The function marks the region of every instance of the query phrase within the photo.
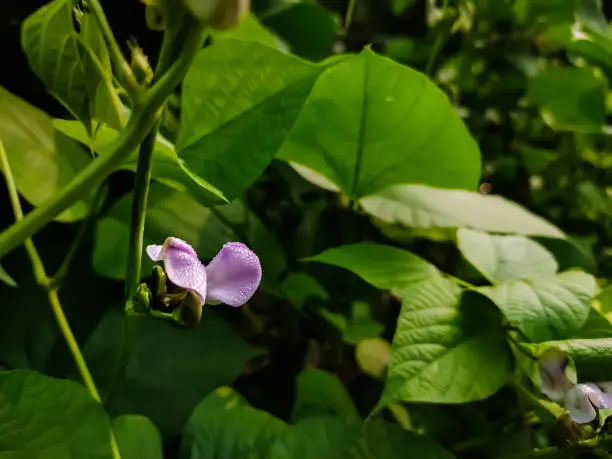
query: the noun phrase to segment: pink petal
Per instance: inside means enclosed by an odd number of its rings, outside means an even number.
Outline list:
[[[174,237],[168,237],[162,246],[155,246],[151,245],[147,247],[147,253],[152,260],[157,261],[163,260],[166,273],[171,282],[180,287],[192,290],[197,293],[203,304],[206,300],[207,278],[206,269],[199,259],[196,252],[189,244],[182,240]]]
[[[256,254],[241,242],[227,242],[206,268],[208,281],[208,288],[207,292],[208,298],[236,307],[244,304],[250,299],[258,287],[262,276],[260,261]]]

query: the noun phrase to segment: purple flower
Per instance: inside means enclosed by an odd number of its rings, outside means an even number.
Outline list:
[[[588,423],[596,419],[597,415],[598,409],[603,408],[608,408],[605,397],[601,390],[597,385],[590,383],[578,384],[568,391],[565,398],[565,407],[569,412],[570,416],[574,422],[581,424]]]
[[[201,263],[194,249],[187,243],[179,238],[168,237],[162,245],[149,245],[146,249],[148,256],[154,261],[163,261],[166,273],[171,282],[178,286],[192,291],[197,294],[202,303],[214,301],[227,304],[235,307],[240,306],[247,302],[253,295],[260,283],[262,274],[260,262],[256,254],[241,242],[227,242],[206,267]]]

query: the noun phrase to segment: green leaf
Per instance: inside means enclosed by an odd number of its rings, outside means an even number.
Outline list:
[[[223,244],[237,238],[234,232],[216,215],[221,215],[226,221],[240,223],[244,221],[244,209],[240,202],[213,208],[205,207],[187,195],[169,189],[162,185],[153,183],[150,190],[149,203],[147,210],[147,223],[144,236],[145,244],[160,244],[169,236],[179,237],[192,245],[202,260],[210,259],[219,251]],[[98,221],[95,237],[93,260],[94,269],[99,275],[119,279],[124,278],[126,267],[126,252],[129,240],[129,226],[133,196],[129,194],[121,198],[106,217]],[[143,274],[149,274],[153,264],[143,253]]]
[[[278,151],[296,120],[317,78],[326,67],[313,65],[258,43],[229,39],[220,41],[200,52],[191,67],[183,83],[181,124],[178,136],[177,147],[180,156],[194,173],[216,186],[229,198],[239,195],[259,177]]]
[[[203,396],[221,385],[232,383],[239,375],[247,361],[261,353],[244,342],[226,322],[206,307],[201,322],[197,328],[188,330],[178,328],[160,320],[136,318],[138,328],[131,354],[125,382],[110,410],[112,414],[138,414],[150,418],[165,437],[176,435],[181,431],[193,408]],[[108,386],[116,358],[119,342],[117,334],[122,327],[124,313],[119,309],[111,309],[104,317],[85,345],[86,357],[98,386],[103,389]]]
[[[0,372],[0,450],[2,456],[17,459],[27,459],[35,457],[42,459],[68,458],[81,459],[111,459],[110,436],[111,427],[102,405],[93,399],[84,387],[76,382],[51,378],[31,371]]]
[[[391,359],[380,406],[397,401],[444,403],[462,403],[486,398],[498,390],[506,383],[512,372],[511,354],[493,307],[484,297],[470,292],[463,294],[454,283],[441,277],[437,276],[421,282],[404,291],[404,299],[392,345]]]
[[[551,253],[535,241],[522,236],[496,236],[481,232],[467,229],[459,229],[457,235],[458,245],[464,257],[488,279],[493,284],[502,283],[506,281],[555,276],[558,268],[557,262]]]
[[[112,426],[122,459],[163,459],[162,440],[159,432],[154,424],[147,418],[143,416],[133,415],[125,415],[115,418],[112,423]]]
[[[554,128],[558,127],[562,128],[567,125],[588,126],[600,126],[604,124],[606,116],[605,95],[607,89],[605,81],[595,76],[592,69],[588,68],[556,67],[551,67],[528,81],[527,97],[533,104],[538,105],[546,122]],[[565,94],[565,97],[559,97],[559,94]]]
[[[18,286],[16,282],[15,281],[5,269],[0,265],[0,281],[11,287],[16,287]]]
[[[307,418],[330,415],[354,419],[359,418],[357,410],[346,388],[337,376],[322,370],[312,368],[304,371],[299,374],[297,379],[296,398],[291,417],[293,422],[297,422]]]
[[[22,25],[21,38],[23,48],[27,56],[29,64],[36,75],[43,81],[49,92],[79,119],[88,125],[90,120],[88,102],[88,92],[86,84],[86,77],[77,35],[73,23],[72,0],[54,0],[40,8],[27,18]]]
[[[600,309],[602,313],[606,314],[612,311],[612,285],[608,285],[599,292],[597,299],[600,304]]]
[[[396,183],[419,183],[448,188],[475,189],[480,173],[480,155],[478,147],[444,93],[424,75],[378,55],[368,49],[359,54],[346,59],[322,74],[317,81],[297,123],[279,154],[280,159],[294,162],[314,170],[335,184],[349,197],[359,198]]]
[[[421,258],[405,250],[378,244],[363,242],[364,243],[351,244],[329,249],[319,254],[305,259],[305,261],[315,261],[340,267],[351,271],[358,275],[367,282],[380,289],[400,291],[415,283],[426,279],[437,272],[436,268]]]
[[[401,15],[405,12],[411,7],[414,2],[414,0],[391,0],[391,8],[394,14],[397,15]]]
[[[319,298],[325,300],[329,299],[329,294],[320,284],[316,279],[304,273],[296,272],[290,272],[281,284],[281,289],[285,297],[299,309],[301,309],[309,298]]]
[[[361,199],[361,204],[366,212],[388,223],[394,223],[417,228],[470,228],[490,232],[545,236],[555,238],[563,238],[564,234],[556,227],[542,218],[533,214],[526,209],[500,196],[480,194],[463,190],[447,190],[418,185],[400,185],[387,188],[380,192]]]
[[[252,12],[244,17],[236,28],[223,30],[215,30],[213,34],[214,40],[236,39],[246,41],[254,41],[273,48],[276,48],[282,51],[286,49],[285,43],[265,26],[261,24],[257,18]]]
[[[233,459],[243,457],[251,459],[267,459],[269,450],[274,442],[285,434],[289,428],[284,422],[265,412],[249,406],[241,396],[228,387],[220,387],[214,392],[205,397],[195,408],[189,419],[182,438],[180,458],[185,459],[198,458]]]
[[[18,190],[34,206],[40,205],[63,189],[90,161],[90,157],[79,145],[55,129],[49,116],[6,90],[0,86],[0,138],[4,146]],[[78,220],[86,216],[89,210],[89,199],[79,201],[58,216],[57,221],[70,222]]]
[[[203,204],[226,202],[228,201],[219,190],[192,172],[182,159],[178,157],[174,149],[174,145],[159,133],[154,147],[152,176],[154,180],[178,191],[187,193]],[[119,132],[104,124],[99,124],[93,138],[90,137],[85,126],[78,121],[54,119],[53,123],[58,130],[89,147],[100,155],[108,154],[113,141],[118,137]],[[136,149],[129,158],[118,168],[135,172],[137,165],[138,153]]]
[[[343,331],[343,338],[345,342],[356,345],[365,339],[378,337],[384,331],[384,325],[374,319],[371,314],[371,308],[368,303],[356,301],[352,305],[352,312],[350,321]]]
[[[580,339],[584,338],[588,339],[607,338],[612,338],[612,323],[607,318],[594,308],[591,307],[588,318],[582,328],[571,337],[572,338]]]
[[[275,31],[290,47],[292,52],[299,56],[310,60],[317,61],[328,57],[332,52],[333,41],[337,38],[339,18],[321,5],[306,3],[288,4],[286,8],[282,8],[278,13],[267,16],[264,20],[265,25]]]
[[[562,339],[568,338],[581,329],[588,319],[592,300],[597,292],[597,285],[594,277],[581,271],[566,271],[555,276],[525,280],[513,280],[491,287],[480,287],[479,291],[490,298],[500,309],[511,323],[518,328],[529,339],[533,341],[540,341]]]
[[[534,352],[538,355],[548,349],[555,348],[567,353],[574,361],[580,381],[608,381],[612,372],[612,338],[603,338],[601,339],[575,339],[559,341],[549,341],[532,345]]]

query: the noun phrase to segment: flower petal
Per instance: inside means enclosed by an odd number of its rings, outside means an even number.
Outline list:
[[[168,237],[162,246],[147,246],[147,254],[155,261],[163,260],[166,273],[171,282],[180,287],[192,290],[197,293],[203,304],[206,299],[207,280],[206,269],[199,259],[196,252],[189,244],[182,240],[174,237]]]
[[[226,243],[206,268],[208,280],[208,298],[236,307],[246,303],[255,292],[261,280],[262,272],[259,257],[243,243],[237,242]]]
[[[567,392],[565,400],[565,406],[574,422],[581,424],[588,423],[594,420],[597,415],[597,409],[602,408],[604,404],[601,391],[595,384],[578,384]]]
[[[555,349],[552,349],[545,352],[540,358],[540,366],[539,370],[540,382],[540,388],[541,392],[555,402],[561,402],[564,398],[567,391],[575,384],[567,377],[567,371],[569,363],[569,359],[566,355]]]

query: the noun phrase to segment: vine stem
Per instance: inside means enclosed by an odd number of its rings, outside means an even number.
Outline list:
[[[129,94],[137,100],[142,89],[135,76],[130,65],[125,58],[115,38],[109,23],[99,0],[89,0],[88,4],[91,12],[94,16],[109,48],[111,56],[118,70],[119,79]]]
[[[67,319],[60,302],[55,282],[49,278],[41,258],[31,238],[25,240],[25,247],[31,262],[36,281],[46,290],[49,302],[59,328],[72,355],[85,386],[94,400],[101,404],[101,399],[91,374]],[[20,221],[24,218],[18,193],[6,151],[0,138],[0,165],[5,177],[11,203],[16,220]],[[115,459],[121,459],[115,436],[111,428],[110,433],[111,450]]]
[[[207,31],[191,18],[187,17],[189,32],[179,55],[169,68],[147,93],[143,103],[136,107],[125,128],[117,138],[109,152],[93,161],[85,168],[59,193],[32,211],[22,220],[0,233],[0,259],[36,233],[63,211],[80,199],[92,189],[98,186],[139,146],[155,124],[161,107],[168,96],[182,80],[196,54],[202,47]]]
[[[344,20],[343,31],[344,34],[347,34],[349,29],[351,25],[355,7],[356,3],[356,0],[349,0]]]

